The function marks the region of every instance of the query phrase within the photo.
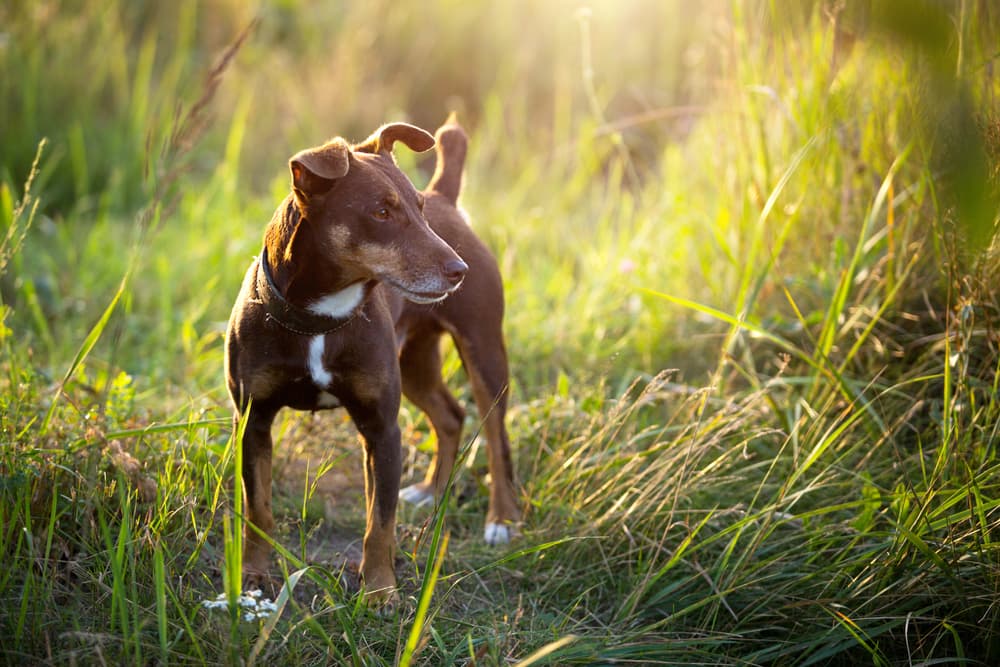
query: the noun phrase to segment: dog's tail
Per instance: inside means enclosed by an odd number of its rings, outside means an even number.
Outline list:
[[[461,188],[462,175],[467,149],[467,135],[457,121],[456,115],[453,111],[444,124],[437,131],[435,135],[437,158],[436,168],[428,188],[446,197],[452,204],[456,204]]]

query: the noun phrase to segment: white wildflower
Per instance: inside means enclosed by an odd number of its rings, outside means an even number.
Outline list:
[[[250,622],[260,619],[267,618],[278,611],[277,604],[270,599],[264,597],[261,590],[246,591],[236,599],[236,604],[243,612],[243,621]],[[229,604],[226,593],[218,594],[215,599],[202,601],[202,606],[208,609],[228,610]]]

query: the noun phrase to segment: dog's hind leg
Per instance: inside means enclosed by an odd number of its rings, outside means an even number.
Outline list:
[[[488,461],[491,480],[489,505],[483,539],[490,545],[507,544],[517,533],[517,524],[521,517],[514,480],[509,440],[505,424],[509,377],[507,357],[502,337],[497,326],[487,331],[481,327],[476,333],[481,335],[456,335],[455,340],[470,382],[488,444]]]
[[[424,481],[404,488],[400,493],[400,499],[418,505],[430,504],[442,494],[451,475],[457,454],[465,412],[447,388],[441,375],[440,333],[434,332],[420,332],[411,336],[404,345],[400,355],[400,365],[403,392],[410,401],[427,414],[435,433],[437,441],[436,451]]]

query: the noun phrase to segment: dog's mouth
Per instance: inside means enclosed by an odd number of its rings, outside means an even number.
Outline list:
[[[383,279],[387,284],[398,292],[405,298],[413,303],[422,304],[431,304],[441,302],[460,287],[463,281],[461,281],[457,284],[444,291],[431,291],[413,290],[391,279]]]

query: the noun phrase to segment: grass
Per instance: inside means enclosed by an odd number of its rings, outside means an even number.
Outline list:
[[[998,323],[996,222],[1000,129],[994,72],[1000,17],[989,3],[711,3],[699,10],[684,2],[497,3],[497,7],[441,0],[414,9],[384,2],[240,7],[217,4],[54,3],[0,8],[0,218],[5,226],[0,253],[0,555],[0,658],[7,663],[492,664],[994,664],[1000,656]],[[449,498],[436,512],[400,509],[401,606],[389,616],[375,615],[347,586],[363,528],[359,446],[341,414],[283,414],[276,427],[277,562],[285,582],[274,616],[249,620],[203,606],[221,593],[237,600],[240,541],[239,466],[221,374],[223,326],[246,264],[287,184],[286,157],[335,133],[358,139],[388,119],[408,119],[431,129],[456,108],[472,137],[463,202],[504,271],[514,391],[509,421],[525,512],[524,537],[506,550],[481,545],[485,457],[469,417],[466,460]],[[406,404],[401,412],[407,479],[422,474],[432,442],[425,418]],[[429,175],[425,159],[399,150],[400,164],[420,186]],[[446,367],[452,387],[469,404],[457,356],[449,350]]]

